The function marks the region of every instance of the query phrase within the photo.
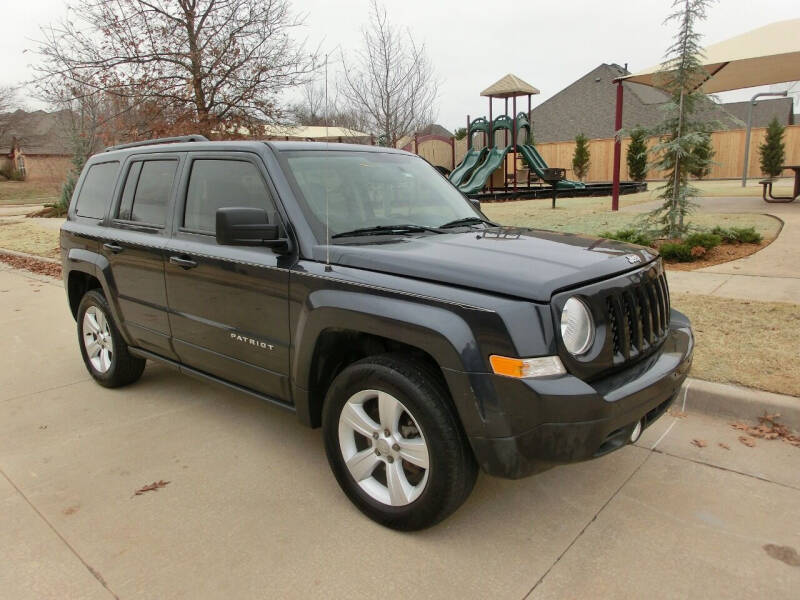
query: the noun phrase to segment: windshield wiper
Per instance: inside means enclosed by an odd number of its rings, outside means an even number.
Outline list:
[[[451,221],[439,226],[439,229],[443,229],[482,223],[490,226],[494,226],[495,224],[485,219],[475,216],[468,217],[462,218]]]
[[[395,225],[382,225],[360,228],[331,235],[331,239],[344,237],[373,235],[378,234],[429,232],[438,233],[444,233],[437,228],[426,226],[411,224],[399,224]]]

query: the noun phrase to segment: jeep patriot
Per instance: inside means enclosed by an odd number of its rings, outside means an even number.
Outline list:
[[[60,237],[64,281],[86,369],[101,386],[118,387],[138,380],[148,359],[252,395],[290,411],[306,426],[321,427],[328,462],[342,490],[363,513],[381,524],[400,530],[418,530],[442,520],[466,501],[480,469],[491,476],[521,478],[561,464],[598,457],[635,441],[672,403],[690,367],[694,341],[688,318],[672,308],[662,260],[652,249],[579,235],[496,225],[421,157],[390,148],[304,142],[208,141],[200,135],[115,146],[89,158],[77,184]]]

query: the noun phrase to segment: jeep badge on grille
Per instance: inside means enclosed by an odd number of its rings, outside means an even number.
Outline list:
[[[626,258],[629,263],[632,264],[640,263],[642,260],[640,256],[632,254],[628,254],[630,255],[626,255]]]

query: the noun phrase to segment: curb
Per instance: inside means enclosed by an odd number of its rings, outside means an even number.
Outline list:
[[[741,419],[752,421],[766,413],[780,415],[780,422],[795,430],[800,430],[800,398],[732,385],[712,382],[688,377],[683,386],[683,394],[679,395],[675,405],[684,404],[687,410],[700,412],[714,416]]]
[[[56,264],[61,264],[61,261],[58,259],[40,256],[28,253],[17,251],[12,250],[0,247],[0,254],[3,254],[15,256],[22,258],[37,260],[38,261]]]

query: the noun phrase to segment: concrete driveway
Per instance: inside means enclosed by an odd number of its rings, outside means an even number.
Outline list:
[[[319,431],[304,429],[285,411],[151,364],[137,385],[109,391],[89,381],[78,351],[74,326],[61,284],[0,267],[0,484],[0,597],[12,599],[43,598],[457,598],[742,597],[796,598],[800,583],[800,450],[781,442],[758,441],[755,449],[743,446],[727,423],[691,413],[685,418],[664,417],[635,445],[595,461],[561,468],[516,483],[482,476],[468,502],[449,520],[427,531],[400,535],[363,518],[341,493],[327,467]],[[134,491],[157,480],[170,481],[163,489],[136,496]],[[708,442],[704,449],[690,444],[694,437]]]

